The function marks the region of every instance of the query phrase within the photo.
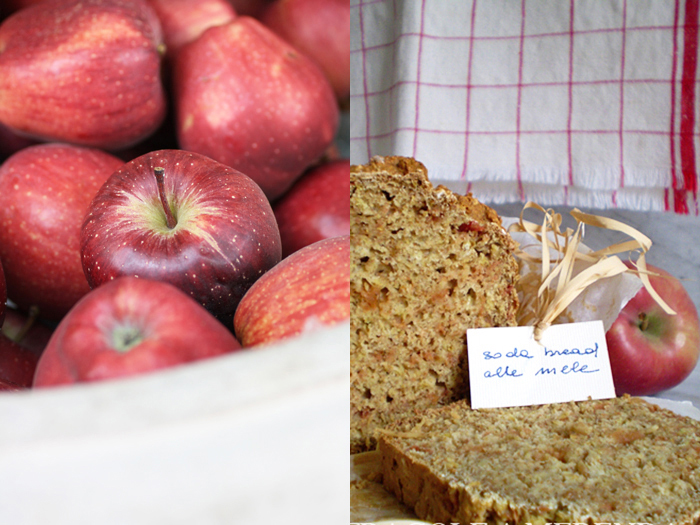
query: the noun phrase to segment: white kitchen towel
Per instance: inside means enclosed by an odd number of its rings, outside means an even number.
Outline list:
[[[485,202],[497,203],[533,200],[540,204],[664,211],[699,215],[697,159],[698,139],[698,24],[699,0],[351,0],[351,162],[364,164],[372,155],[409,155],[426,164],[431,179],[462,192],[469,191]]]

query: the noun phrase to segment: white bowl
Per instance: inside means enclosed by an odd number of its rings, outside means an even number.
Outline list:
[[[349,503],[348,473],[349,469],[349,322],[280,343],[129,379],[0,395],[0,519],[1,523],[54,525],[87,523],[94,525],[258,524],[347,523]]]

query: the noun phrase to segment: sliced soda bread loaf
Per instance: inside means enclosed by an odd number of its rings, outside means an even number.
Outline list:
[[[464,397],[468,390],[466,328],[514,325],[518,302],[515,286],[519,267],[513,255],[514,244],[495,211],[468,195],[458,195],[441,186],[434,187],[428,179],[426,168],[414,159],[402,157],[373,158],[369,164],[351,168],[351,453],[372,449],[375,445],[373,433],[398,417],[418,410]]]

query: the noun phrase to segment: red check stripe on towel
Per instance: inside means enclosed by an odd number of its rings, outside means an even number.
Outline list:
[[[440,0],[351,0],[351,162],[364,164],[372,155],[411,155],[426,164],[433,179],[458,191],[471,191],[483,201],[495,203],[533,200],[541,204],[668,211],[699,215],[696,150],[698,146],[698,30],[699,0],[463,0],[457,3]]]

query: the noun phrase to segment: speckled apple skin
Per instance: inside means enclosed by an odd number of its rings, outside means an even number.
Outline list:
[[[24,310],[37,305],[41,317],[58,321],[90,288],[83,272],[80,254],[80,230],[90,202],[98,190],[116,169],[123,165],[122,160],[100,150],[63,144],[42,144],[26,148],[14,154],[0,166],[0,257],[5,271],[8,297]]]
[[[246,294],[239,306],[234,319],[234,330],[238,339],[244,347],[265,344],[339,322],[350,317],[350,239],[349,235],[319,241],[300,250],[286,258],[257,281]]]
[[[282,195],[311,164],[321,157],[334,138],[339,122],[339,109],[332,87],[319,67],[256,20],[248,17],[239,17],[230,23],[209,29],[196,40],[182,47],[173,61],[174,97],[178,141],[181,148],[203,154],[243,172],[257,182],[271,201]]]
[[[346,100],[350,95],[350,3],[346,0],[285,0],[271,3],[260,18],[264,24],[300,51],[314,60],[322,69],[331,83],[339,100]]]
[[[135,144],[155,131],[164,118],[166,110],[165,95],[160,75],[163,46],[162,30],[156,14],[144,0],[46,0],[40,3],[17,12],[0,25],[0,121],[12,129],[43,140],[67,142],[110,150],[114,150]]]
[[[335,160],[314,167],[297,180],[291,188],[279,199],[274,203],[273,208],[278,224],[282,241],[283,258],[302,248],[320,240],[350,234],[350,164],[348,160]]]
[[[130,277],[123,277],[97,288],[84,297],[59,324],[37,364],[33,387],[44,387],[130,376],[237,351],[241,346],[230,331],[187,295],[169,284]],[[142,342],[125,351],[116,350],[111,343],[114,328],[126,324],[138,327],[143,335]]]
[[[167,49],[167,56],[173,56],[185,44],[194,40],[209,28],[228,23],[236,17],[235,9],[229,0],[148,0],[150,5],[156,12],[160,20]]]
[[[134,159],[115,172],[99,191],[90,206],[81,231],[81,249],[83,269],[90,285],[94,288],[120,276],[133,276],[168,282],[183,290],[223,322],[230,326],[235,309],[245,292],[259,277],[281,260],[281,244],[278,227],[270,204],[262,191],[250,178],[231,168],[202,155],[180,150],[159,150]],[[179,209],[177,227],[169,231],[165,225],[153,169],[163,166],[165,191],[172,206]]]

